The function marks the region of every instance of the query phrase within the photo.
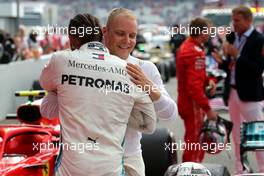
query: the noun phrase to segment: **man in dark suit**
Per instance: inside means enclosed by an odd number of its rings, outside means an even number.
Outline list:
[[[240,6],[232,9],[232,21],[235,32],[227,37],[228,42],[223,45],[223,49],[226,59],[223,60],[217,52],[213,52],[214,58],[227,73],[227,77],[225,81],[225,86],[224,99],[226,104],[228,104],[230,116],[234,124],[232,134],[235,145],[236,165],[236,174],[242,173],[242,166],[240,162],[240,126],[243,121],[247,121],[264,120],[262,112],[262,107],[260,103],[264,98],[264,93],[262,73],[264,69],[264,58],[263,54],[264,38],[262,34],[256,31],[252,25],[253,21],[253,15],[249,8],[244,6]],[[264,152],[256,152],[257,163],[259,164],[259,171],[264,172]]]

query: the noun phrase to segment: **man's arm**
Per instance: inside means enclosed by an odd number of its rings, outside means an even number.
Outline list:
[[[156,128],[156,115],[153,103],[149,96],[145,93],[141,91],[142,92],[138,91],[140,92],[135,92],[136,95],[135,99],[135,103],[129,118],[128,126],[133,128],[138,131],[145,133],[149,133],[150,134],[154,132]]]
[[[158,118],[162,120],[168,120],[175,119],[178,115],[178,110],[177,106],[175,102],[170,96],[165,88],[159,72],[155,65],[154,64],[152,65],[153,71],[153,75],[152,82],[153,80],[155,87],[158,89],[153,89],[153,91],[159,91],[161,95],[160,96],[158,100],[153,101],[155,110]]]
[[[230,44],[226,43],[224,43],[222,47],[222,49],[223,53],[221,55],[220,52],[216,49],[214,49],[212,53],[211,53],[214,59],[218,64],[218,68],[224,70],[225,72],[229,72],[230,70],[230,64],[232,60],[231,57],[228,52],[228,48]]]
[[[56,60],[55,59],[56,55],[54,53],[51,58],[48,62],[44,67],[41,73],[40,78],[40,84],[42,88],[48,91],[48,95],[44,97],[40,106],[40,111],[42,116],[47,118],[58,117],[58,104],[57,95],[56,91],[57,91],[58,80],[57,73],[58,71],[55,65]]]
[[[205,113],[207,114],[207,118],[212,120],[217,118],[217,114],[213,111],[212,110],[209,104],[209,101],[205,93],[205,83],[204,76],[206,75],[205,70],[205,62],[202,58],[194,56],[194,57],[188,60],[188,64],[187,62],[189,68],[187,70],[186,75],[188,75],[187,84],[187,89],[188,93],[190,96],[198,106],[202,108]]]
[[[57,71],[55,67],[55,54],[53,54],[51,58],[48,62],[44,67],[41,73],[39,81],[42,88],[48,91],[56,91],[57,87],[57,80],[58,82],[57,75]]]
[[[262,54],[264,46],[264,37],[260,37],[255,43],[255,47],[254,47],[256,55],[254,55],[255,57],[241,54],[238,58],[236,62],[238,68],[246,68],[249,74],[255,77],[258,77],[262,75],[264,67],[264,58]]]
[[[57,94],[55,92],[51,91],[49,91],[47,96],[45,96],[42,100],[40,107],[40,111],[42,116],[45,117],[49,118],[50,119],[55,117],[59,117],[58,103]]]
[[[147,77],[142,69],[138,66],[137,65],[129,64],[128,65],[127,69],[128,69],[131,76],[135,79],[139,76],[140,80],[134,80],[134,83],[141,86],[142,88],[147,87],[146,89],[153,102],[157,117],[161,119],[162,120],[170,120],[176,118],[178,114],[178,112],[176,104],[172,98],[169,95],[165,88],[159,72],[155,65],[153,63],[149,62],[144,62],[144,65],[141,66],[150,73]]]

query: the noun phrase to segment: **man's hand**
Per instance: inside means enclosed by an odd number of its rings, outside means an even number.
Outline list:
[[[229,55],[228,50],[230,44],[228,42],[224,42],[222,46],[224,56],[227,57]]]
[[[214,59],[218,64],[222,64],[223,62],[221,54],[215,49],[214,49],[212,53],[211,52],[213,59],[214,57]]]
[[[210,110],[205,114],[207,115],[207,119],[210,120],[217,120],[217,113],[214,111]]]
[[[239,50],[232,44],[226,43],[224,43],[222,47],[223,49],[224,55],[226,56],[230,56],[234,59],[237,58],[238,54],[239,54]]]
[[[216,91],[216,84],[213,80],[209,80],[209,84],[208,85],[210,88],[210,96],[211,96],[215,95]]]
[[[138,65],[133,65],[135,64],[128,63],[126,67],[127,69],[128,74],[132,77],[132,82],[134,82],[138,87],[142,88],[143,91],[147,92],[152,100],[153,101],[158,100],[160,98],[161,94],[157,87],[158,86],[155,86],[151,80],[144,74],[142,70]]]
[[[233,45],[230,44],[228,50],[229,55],[235,59],[235,57],[236,59],[239,53],[239,50]]]

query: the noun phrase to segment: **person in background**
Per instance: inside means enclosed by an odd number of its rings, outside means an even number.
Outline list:
[[[43,53],[44,54],[49,54],[53,52],[52,43],[52,41],[48,31],[46,31],[45,34],[45,38],[40,41],[40,46],[42,47]]]
[[[37,40],[38,34],[37,35],[36,31],[31,31],[28,38],[28,46],[29,50],[32,54],[32,58],[35,59],[39,59],[41,54],[42,54],[42,50]]]
[[[174,55],[175,57],[176,55],[177,50],[180,48],[180,47],[182,43],[186,40],[186,36],[185,35],[180,33],[179,25],[178,24],[174,24],[173,27],[173,32],[171,36],[170,43],[169,41],[172,51],[172,52]]]
[[[20,43],[21,41],[20,46],[22,51],[23,51],[28,48],[28,46],[26,34],[26,27],[24,25],[20,25],[19,28],[18,35],[20,38]]]
[[[224,101],[229,106],[229,113],[234,126],[233,125],[232,135],[235,145],[235,154],[236,158],[235,167],[235,174],[242,174],[243,172],[240,155],[240,127],[243,121],[248,122],[253,121],[264,120],[262,110],[261,102],[264,98],[263,76],[262,78],[264,67],[264,36],[253,28],[253,15],[250,9],[245,6],[238,6],[232,10],[232,21],[234,29],[233,37],[227,37],[228,41],[223,44],[224,60],[222,57],[217,51],[214,51],[213,55],[216,61],[220,64],[220,68],[225,70],[227,74],[225,81]],[[264,173],[264,152],[256,152],[256,156],[259,172]]]
[[[0,29],[0,64],[5,64],[11,62],[15,60],[15,56],[16,50],[14,40],[10,35],[9,33],[5,31]]]
[[[211,95],[215,94],[216,86],[215,82],[207,77],[205,67],[205,56],[204,45],[208,40],[211,34],[206,34],[203,30],[209,27],[208,20],[201,18],[196,18],[191,21],[190,26],[190,37],[183,42],[177,53],[176,67],[178,83],[178,103],[179,113],[181,117],[184,122],[185,130],[184,140],[185,144],[190,146],[199,144],[199,138],[201,129],[206,115],[209,120],[217,120],[217,114],[211,108],[209,104],[208,98],[206,97],[205,90],[208,85],[211,89],[210,93]],[[184,150],[183,155],[182,162],[202,162],[205,152],[200,147],[192,148],[188,147]]]
[[[58,33],[57,35],[57,31],[55,27],[54,29],[53,34],[51,37],[52,44],[53,52],[61,50],[63,46],[62,45],[61,41],[61,37]]]

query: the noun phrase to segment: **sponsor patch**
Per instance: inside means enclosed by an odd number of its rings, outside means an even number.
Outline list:
[[[198,57],[197,59],[196,57],[195,66],[196,71],[197,70],[204,69],[205,67],[205,59],[203,58]]]
[[[100,51],[107,52],[107,50],[102,43],[98,42],[90,42],[87,44],[87,48],[92,49],[99,50]]]

